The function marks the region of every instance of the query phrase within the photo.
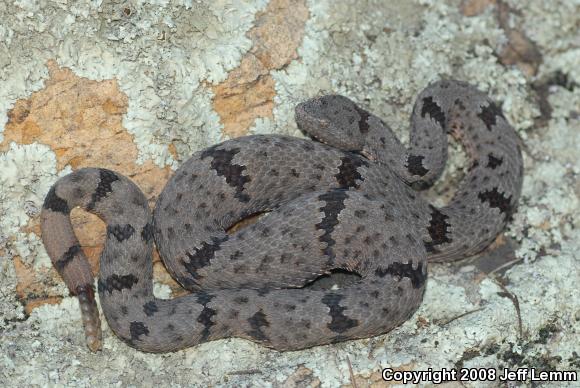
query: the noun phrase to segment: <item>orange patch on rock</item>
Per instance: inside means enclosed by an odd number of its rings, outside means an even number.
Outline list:
[[[23,262],[19,256],[15,256],[13,262],[18,282],[16,288],[17,297],[25,302],[24,308],[26,314],[30,314],[34,308],[44,304],[56,304],[63,298],[60,296],[48,296],[46,290],[46,285],[43,279],[43,277],[36,273],[28,266]]]
[[[511,17],[514,12],[505,2],[499,0],[497,15],[500,27],[503,29],[508,39],[507,43],[499,53],[499,58],[502,64],[506,66],[516,65],[521,71],[529,77],[535,76],[543,60],[541,52],[535,43],[524,34],[522,25],[512,26],[512,19]]]
[[[490,6],[495,5],[497,1],[495,0],[463,0],[460,5],[460,9],[463,15],[468,16],[475,16],[480,14],[484,12],[486,8]]]
[[[269,118],[273,117],[273,112],[275,92],[275,83],[270,74],[271,70],[281,69],[297,57],[296,50],[303,38],[305,22],[308,18],[308,10],[304,1],[288,0],[272,0],[264,11],[257,15],[255,25],[248,33],[248,37],[253,41],[253,47],[242,59],[240,66],[230,72],[228,78],[220,84],[212,87],[215,96],[213,102],[214,110],[218,113],[224,126],[223,133],[231,137],[244,136],[258,117]]]
[[[48,61],[49,77],[42,90],[32,94],[30,99],[17,101],[13,109],[8,113],[9,119],[4,132],[4,139],[0,146],[0,151],[6,151],[12,141],[22,144],[37,142],[50,146],[57,154],[57,168],[61,169],[70,164],[75,169],[84,167],[95,166],[111,169],[131,177],[144,191],[148,197],[157,195],[170,175],[170,170],[157,167],[150,160],[140,166],[135,163],[138,155],[138,151],[131,135],[122,127],[122,119],[127,110],[128,100],[126,95],[121,92],[115,80],[96,81],[78,77],[69,69],[61,68],[53,61]]]
[[[122,127],[122,119],[127,110],[128,100],[126,95],[121,92],[116,80],[95,81],[76,76],[70,69],[60,68],[53,60],[47,63],[49,76],[43,89],[32,94],[29,99],[17,101],[13,109],[9,112],[3,140],[0,144],[0,152],[7,150],[11,142],[22,144],[40,143],[48,145],[55,153],[59,170],[69,165],[76,169],[95,166],[112,169],[131,178],[153,203],[171,174],[170,168],[160,168],[149,161],[141,165],[135,163],[139,153],[131,135]],[[98,258],[102,249],[105,235],[105,225],[96,216],[80,211],[73,211],[71,218],[80,242],[88,257],[94,271],[98,270]],[[34,268],[25,264],[19,260],[15,260],[16,271],[19,282],[18,287],[18,294],[21,298],[33,300],[38,304],[37,297],[41,294],[48,302],[52,296],[35,286],[38,282],[46,284],[48,280],[61,281],[55,270],[51,270],[47,279],[46,274],[36,273]],[[40,235],[38,217],[30,221],[26,230]]]
[[[496,6],[496,15],[499,25],[503,29],[508,40],[498,53],[498,57],[503,65],[508,66],[516,65],[525,74],[529,77],[536,75],[539,67],[542,62],[542,55],[536,44],[524,34],[523,27],[518,25],[512,26],[513,21],[512,18],[513,11],[506,2],[497,0],[463,0],[460,5],[460,9],[463,15],[468,16],[475,16],[484,12],[489,6]]]
[[[24,308],[26,314],[30,314],[34,308],[47,304],[52,304],[52,305],[60,303],[63,298],[61,297],[46,297],[48,298],[32,299],[28,300]]]

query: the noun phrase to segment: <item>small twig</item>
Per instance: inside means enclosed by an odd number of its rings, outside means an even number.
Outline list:
[[[523,260],[523,258],[520,258],[507,262],[496,268],[488,273],[488,276],[494,275],[495,274],[503,269],[507,267],[509,267]]]
[[[469,311],[463,313],[451,318],[448,320],[440,324],[440,326],[444,326],[456,320],[471,314],[479,311],[483,310],[483,307],[482,307]]]
[[[517,296],[510,292],[499,280],[494,277],[491,277],[494,281],[503,291],[498,293],[500,296],[509,298],[512,302],[515,308],[517,316],[518,322],[518,326],[519,336],[521,340],[523,337],[523,327],[522,323],[521,312],[519,302]]]
[[[349,369],[350,378],[353,388],[358,388],[356,382],[353,371],[352,366],[352,365],[348,356],[346,356]]]

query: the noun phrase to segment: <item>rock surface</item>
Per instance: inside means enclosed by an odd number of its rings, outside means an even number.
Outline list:
[[[576,155],[580,146],[580,62],[578,1],[545,2],[425,0],[402,2],[341,0],[277,0],[192,2],[187,0],[140,2],[119,1],[20,1],[0,3],[0,250],[0,375],[7,386],[103,386],[107,385],[240,386],[391,386],[381,380],[380,369],[417,370],[469,367],[534,367],[540,370],[579,370],[580,292],[580,213],[580,163]],[[192,152],[227,138],[252,133],[282,133],[301,136],[293,121],[293,107],[301,100],[323,93],[343,93],[384,118],[405,140],[408,117],[416,94],[429,82],[444,76],[470,81],[502,102],[507,117],[518,130],[526,146],[526,175],[520,208],[507,232],[484,254],[453,265],[431,265],[427,292],[421,308],[408,322],[385,336],[281,354],[240,339],[219,340],[165,356],[140,353],[124,345],[105,327],[105,349],[94,355],[85,348],[77,302],[68,293],[46,256],[39,237],[38,214],[44,196],[57,177],[89,165],[112,168],[133,178],[153,202],[174,168]],[[78,211],[73,215],[80,240],[96,271],[104,230],[101,221]],[[454,147],[444,178],[427,194],[440,201],[448,198],[462,174],[465,158],[459,147]],[[169,298],[181,292],[157,262],[156,295]],[[503,386],[498,382],[464,382],[465,386]]]

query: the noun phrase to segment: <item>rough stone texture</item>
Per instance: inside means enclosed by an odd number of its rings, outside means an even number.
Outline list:
[[[69,166],[75,169],[92,166],[102,166],[131,175],[148,196],[154,200],[171,174],[170,167],[160,168],[150,161],[135,165],[138,151],[130,134],[122,126],[122,118],[127,108],[127,96],[120,92],[116,81],[97,82],[75,76],[71,70],[59,68],[55,61],[48,61],[49,76],[42,90],[32,94],[29,99],[19,99],[8,113],[9,120],[3,132],[4,139],[0,144],[0,151],[8,151],[10,144],[29,145],[33,143],[48,145],[55,153],[57,171]],[[47,289],[46,283],[59,283],[58,275],[50,267],[39,269],[32,264],[32,255],[14,256],[14,264],[19,283],[17,289],[18,296],[25,301],[28,311],[45,298],[53,302],[60,293],[54,294]],[[97,217],[83,212],[75,212],[73,219],[84,249],[94,270],[98,270],[98,258],[102,249],[105,233],[104,226]],[[40,236],[38,219],[34,217],[22,231]]]
[[[377,370],[384,366],[403,370],[465,366],[534,367],[542,369],[579,370],[578,333],[580,329],[579,214],[580,84],[577,1],[508,1],[517,31],[535,44],[543,58],[533,79],[517,66],[504,65],[496,59],[509,41],[491,0],[469,16],[463,14],[458,1],[308,1],[306,25],[296,22],[291,37],[302,37],[295,60],[289,53],[283,66],[266,65],[265,75],[274,84],[273,112],[246,110],[251,133],[274,132],[299,135],[293,121],[293,107],[300,101],[323,92],[343,93],[384,118],[405,138],[407,120],[416,92],[441,75],[473,82],[503,103],[504,112],[523,138],[527,152],[523,199],[507,234],[519,245],[509,257],[521,260],[489,276],[472,259],[460,266],[431,265],[427,292],[421,308],[407,323],[385,336],[282,354],[236,339],[218,341],[166,356],[137,353],[115,338],[105,326],[105,350],[91,355],[84,345],[78,307],[58,278],[53,277],[35,227],[43,196],[54,181],[89,159],[105,167],[113,163],[96,138],[79,136],[68,143],[45,132],[58,120],[69,122],[86,107],[87,120],[104,120],[111,135],[125,139],[125,149],[137,150],[123,172],[131,175],[143,172],[141,188],[154,198],[146,183],[157,170],[161,174],[195,150],[223,139],[227,120],[218,113],[213,90],[239,70],[256,41],[250,34],[261,11],[268,9],[266,1],[247,2],[236,7],[230,2],[157,1],[144,4],[121,1],[34,1],[0,2],[0,142],[0,375],[8,386],[63,384],[74,386],[129,384],[138,385],[313,386],[350,386],[349,359],[357,386],[382,386]],[[40,109],[25,116],[27,102],[44,97],[48,108],[60,105],[47,91],[58,75],[71,85],[60,118]],[[456,149],[443,180],[430,193],[450,195],[466,158]],[[96,143],[77,159],[65,160],[59,144],[69,144],[71,153],[88,144]],[[86,92],[73,85],[86,85],[101,91],[94,104],[82,103]],[[515,308],[505,289],[518,298],[523,323],[520,335]],[[32,308],[37,297],[62,302]],[[258,99],[259,88],[248,92],[249,97],[270,102],[271,92]],[[283,8],[269,7],[272,16],[289,13]],[[113,115],[107,114],[106,96],[110,96]],[[85,234],[97,247],[96,231]],[[469,386],[499,386],[494,383],[465,383]],[[71,103],[75,92],[80,96],[78,107]],[[167,287],[159,287],[158,294],[169,295]],[[42,295],[28,294],[26,284]],[[160,175],[156,187],[163,186],[164,175]],[[37,280],[23,284],[27,276]],[[273,46],[288,44],[280,39]]]
[[[247,34],[254,45],[242,59],[240,65],[230,72],[226,80],[212,88],[215,95],[213,101],[213,107],[220,117],[221,122],[224,126],[222,130],[225,135],[232,137],[245,135],[250,127],[257,118],[273,118],[273,113],[275,90],[275,83],[270,74],[271,70],[281,69],[296,57],[296,49],[302,40],[304,32],[304,24],[309,16],[304,0],[272,0],[263,12],[257,15],[255,25]]]

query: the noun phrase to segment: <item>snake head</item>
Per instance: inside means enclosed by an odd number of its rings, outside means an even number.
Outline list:
[[[364,135],[368,128],[367,120],[369,116],[367,112],[358,107],[355,103],[346,97],[339,95],[326,95],[320,97],[314,98],[298,104],[295,109],[295,119],[299,128],[318,141],[346,151],[361,151],[364,145]]]

